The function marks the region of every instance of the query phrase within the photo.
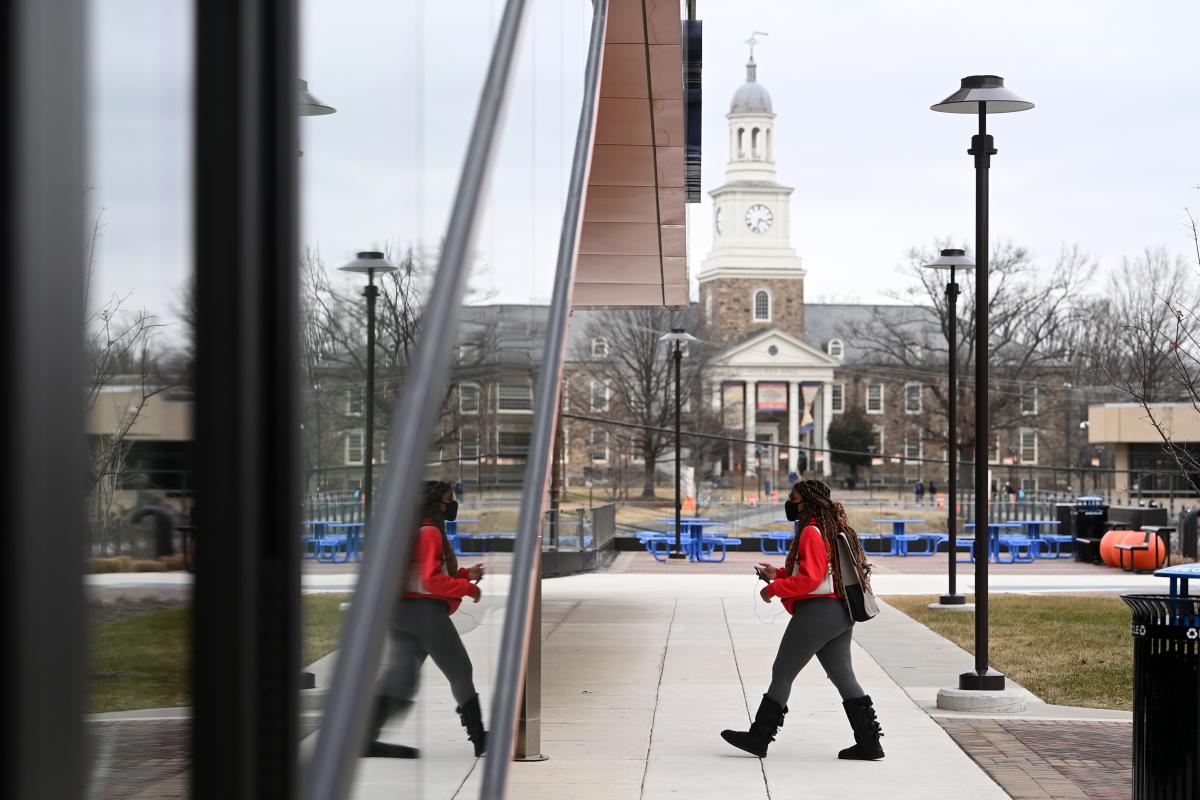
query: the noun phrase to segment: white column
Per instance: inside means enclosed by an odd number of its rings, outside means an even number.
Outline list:
[[[755,448],[756,426],[757,403],[756,396],[756,383],[752,380],[746,379],[745,384],[745,439],[749,441],[745,446],[746,455],[745,460],[747,475],[757,475],[755,461]]]
[[[826,381],[822,386],[821,391],[822,400],[821,405],[821,418],[818,424],[814,426],[816,430],[820,430],[820,447],[828,448],[828,431],[833,416],[832,407],[832,401],[831,382]],[[824,453],[823,474],[827,479],[832,473],[832,458],[830,453]]]
[[[800,410],[801,396],[797,381],[788,381],[788,464],[789,473],[799,474],[799,453],[801,408]]]
[[[712,410],[719,415],[722,413],[722,381],[717,379],[712,389]],[[714,476],[719,478],[722,474],[721,459],[718,457],[713,465],[713,470]]]

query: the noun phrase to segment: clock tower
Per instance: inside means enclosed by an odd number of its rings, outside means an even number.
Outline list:
[[[774,114],[769,93],[757,80],[752,50],[746,69],[746,82],[733,94],[729,114],[729,156],[725,183],[709,193],[713,200],[713,246],[699,273],[701,312],[708,336],[727,343],[741,341],[749,335],[775,328],[802,340],[804,336],[803,280],[805,273],[800,259],[790,245],[790,196],[793,189],[776,182]]]

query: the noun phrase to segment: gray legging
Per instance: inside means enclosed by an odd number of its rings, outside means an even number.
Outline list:
[[[397,606],[392,615],[389,631],[393,645],[393,660],[386,670],[381,685],[381,694],[395,701],[408,702],[415,696],[421,667],[428,655],[449,680],[452,694],[460,707],[476,696],[472,664],[460,637],[451,620],[446,601],[430,598],[404,598]]]
[[[843,600],[835,598],[815,598],[795,602],[793,615],[782,638],[772,671],[772,681],[766,694],[782,706],[786,706],[793,683],[803,668],[815,655],[844,700],[864,696],[864,691],[855,678],[851,661],[851,645],[853,624]]]

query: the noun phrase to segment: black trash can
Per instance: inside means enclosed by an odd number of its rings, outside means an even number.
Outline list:
[[[1123,595],[1122,599],[1132,608],[1132,632],[1134,643],[1133,800],[1192,800],[1200,796],[1200,597],[1178,597],[1158,595]]]
[[[1079,497],[1074,505],[1074,523],[1075,549],[1074,560],[1078,562],[1101,563],[1100,543],[1107,530],[1106,525],[1108,518],[1109,506],[1099,497]]]

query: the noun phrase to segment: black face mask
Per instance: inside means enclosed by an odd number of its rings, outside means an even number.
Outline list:
[[[458,508],[458,503],[454,499],[445,504],[445,508],[443,514],[443,521],[452,521],[456,520]]]
[[[789,500],[785,502],[785,515],[788,521],[796,521],[799,517],[799,504],[793,501]]]

